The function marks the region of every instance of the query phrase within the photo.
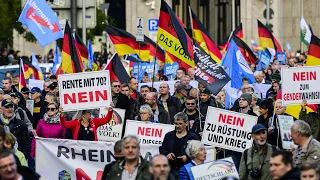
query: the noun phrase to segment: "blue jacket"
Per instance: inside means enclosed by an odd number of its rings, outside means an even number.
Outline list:
[[[186,164],[182,167],[180,168],[179,173],[179,179],[182,180],[194,180],[191,170],[191,167],[197,165],[195,164],[191,161],[190,162]]]

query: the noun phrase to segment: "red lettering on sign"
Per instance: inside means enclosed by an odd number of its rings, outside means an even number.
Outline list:
[[[64,104],[72,104],[79,103],[94,102],[102,100],[108,100],[108,97],[107,90],[99,91],[98,89],[97,91],[83,92],[68,94],[64,94],[63,96]]]
[[[301,100],[301,93],[286,93],[282,96],[284,96],[283,100],[284,98],[284,101],[298,100]]]
[[[138,133],[136,134],[145,136],[158,137],[162,137],[162,129],[154,128],[138,127]]]
[[[236,116],[221,114],[219,116],[218,122],[222,122],[228,124],[239,126],[243,127],[244,125],[244,118],[241,118]]]
[[[293,73],[293,81],[301,81],[312,80],[316,80],[316,71],[312,72],[297,72]]]
[[[84,180],[82,179],[87,180],[91,180],[91,179],[83,169],[79,168],[77,168],[75,174],[76,172],[76,180]],[[103,173],[103,171],[99,170],[98,172],[97,170],[96,176],[96,180],[101,180]]]

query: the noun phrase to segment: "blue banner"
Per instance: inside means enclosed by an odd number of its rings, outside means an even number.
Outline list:
[[[18,21],[20,22],[28,28],[32,33],[38,41],[41,47],[45,46],[60,38],[63,38],[63,34],[60,27],[59,22],[54,12],[49,6],[46,2],[45,0],[28,0],[25,5],[20,16]]]
[[[137,78],[138,82],[142,82],[141,81],[145,72],[148,73],[148,77],[150,80],[153,76],[153,74],[156,74],[158,71],[158,65],[157,61],[153,61],[155,62],[147,63],[134,63],[134,65],[132,71],[135,78]],[[154,63],[156,63],[155,67],[155,71],[156,73],[153,73],[154,65]],[[138,74],[139,72],[139,76]]]
[[[179,68],[179,64],[176,62],[172,63],[174,64],[166,64],[164,68],[164,73],[168,78],[172,80],[176,78],[176,72]]]
[[[279,61],[281,65],[285,64],[286,62],[286,53],[284,52],[278,52],[276,55],[277,60]]]

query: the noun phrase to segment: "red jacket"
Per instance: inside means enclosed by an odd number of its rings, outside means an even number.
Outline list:
[[[92,118],[90,121],[90,125],[93,131],[95,138],[94,142],[95,141],[98,141],[97,134],[97,128],[107,123],[111,120],[113,113],[113,111],[108,111],[107,115],[103,118]],[[74,140],[78,140],[78,133],[80,128],[81,122],[80,120],[76,120],[66,121],[66,120],[64,116],[60,116],[60,121],[63,127],[72,129],[73,135]]]

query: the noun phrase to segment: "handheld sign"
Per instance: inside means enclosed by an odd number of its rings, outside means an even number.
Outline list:
[[[124,109],[114,108],[113,111],[113,116],[111,120],[106,124],[102,126],[100,126],[97,130],[97,134],[99,142],[100,141],[104,141],[115,142],[119,140],[121,140],[121,136],[124,122],[125,115],[125,111]],[[104,118],[108,112],[105,108],[100,108],[99,114],[99,118]]]
[[[64,111],[74,111],[90,109],[96,109],[101,107],[105,107],[110,104],[111,100],[110,79],[109,75],[109,71],[98,71],[94,72],[88,72],[69,74],[64,74],[59,76],[59,81],[60,103]]]
[[[296,146],[293,141],[291,133],[291,127],[294,121],[292,116],[278,115],[278,121],[280,129],[280,131],[282,142],[283,149],[291,149],[291,146],[297,147]]]
[[[26,100],[26,108],[30,111],[31,115],[33,115],[34,107],[34,100]]]
[[[320,75],[320,66],[304,66],[306,67],[292,68],[282,68],[281,74],[282,84],[282,99],[283,105],[296,104],[300,104],[303,100],[307,100],[308,104],[320,104],[320,88],[319,83]]]
[[[251,135],[252,127],[257,123],[257,117],[235,112],[230,111],[216,108],[208,106],[208,108],[204,130],[202,140],[203,144],[211,145],[239,152],[243,152],[246,149],[250,148],[252,145],[252,140]]]
[[[197,180],[208,179],[206,178],[214,180],[222,179],[225,177],[232,177],[236,179],[239,179],[239,176],[237,170],[233,161],[231,157],[227,157],[229,158],[226,158],[207,163],[191,167],[191,171],[193,175],[193,179]]]
[[[125,135],[136,135],[140,138],[141,144],[157,145],[161,145],[166,133],[167,133],[174,130],[174,125],[163,124],[159,123],[144,122],[140,121],[128,120],[127,121],[125,132]]]
[[[136,30],[136,41],[138,41],[143,42],[144,40],[143,24],[143,19],[142,17],[138,17],[137,19]]]

